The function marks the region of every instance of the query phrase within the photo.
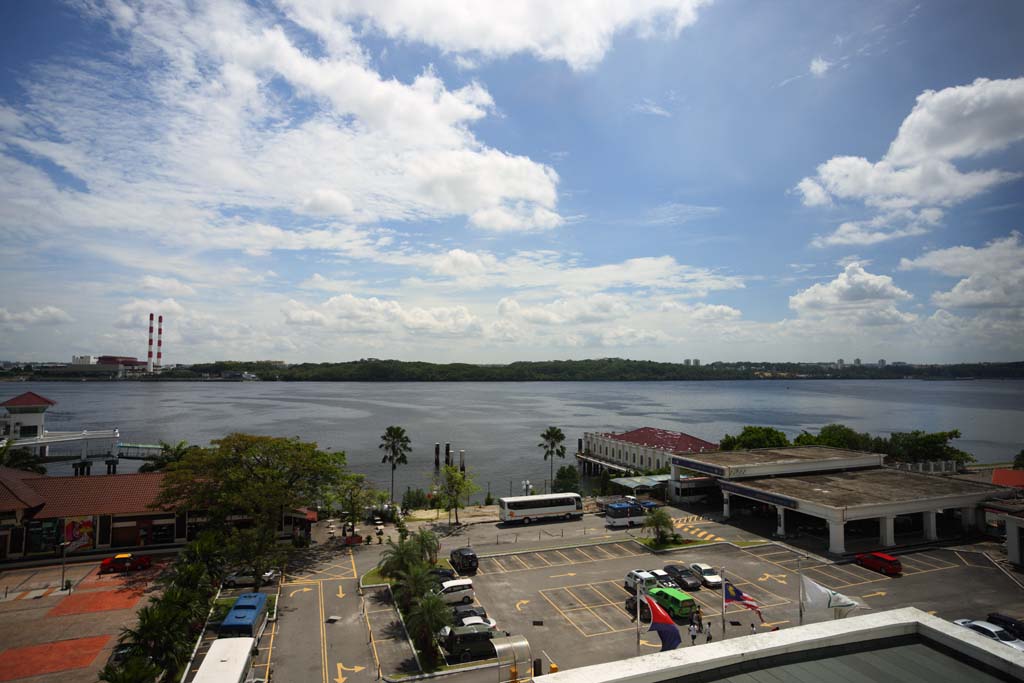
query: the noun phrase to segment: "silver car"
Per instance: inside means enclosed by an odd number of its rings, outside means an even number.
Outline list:
[[[978,621],[967,619],[954,620],[955,624],[972,630],[984,636],[992,639],[1009,646],[1019,651],[1024,651],[1024,641],[1018,639],[1003,628],[985,621]]]

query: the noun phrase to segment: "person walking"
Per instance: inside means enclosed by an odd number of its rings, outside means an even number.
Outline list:
[[[691,623],[689,627],[689,634],[691,638],[691,645],[695,645],[696,642],[697,630],[696,624]]]
[[[706,643],[711,643],[713,639],[712,634],[712,626],[710,623],[707,625],[706,636]]]
[[[757,634],[756,633],[757,631],[756,626],[754,622],[752,622],[751,625],[751,632],[750,630],[751,635]]]
[[[698,627],[699,632],[703,633],[704,629],[702,610],[701,606],[698,606],[695,614],[696,618],[696,622]],[[710,623],[709,626],[710,629]]]

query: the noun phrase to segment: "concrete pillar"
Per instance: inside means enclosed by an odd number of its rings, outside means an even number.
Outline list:
[[[723,519],[727,521],[730,517],[730,498],[731,494],[728,492],[723,492]]]
[[[970,506],[968,507],[964,507],[960,509],[961,513],[961,517],[962,527],[965,532],[970,531],[975,522],[975,506]]]
[[[894,516],[884,516],[880,518],[880,544],[884,547],[891,547],[895,545],[894,528]]]
[[[845,553],[845,522],[829,521],[829,552],[837,555]]]
[[[781,506],[776,506],[777,514],[777,525],[776,536],[780,538],[785,538],[785,515],[786,509]]]
[[[926,540],[933,541],[938,540],[938,537],[936,523],[936,511],[922,511],[923,527]]]
[[[1007,518],[1005,527],[1006,533],[1006,544],[1008,561],[1020,567],[1024,562],[1024,558],[1022,558],[1021,553],[1019,529],[1019,525],[1018,521],[1012,518]]]

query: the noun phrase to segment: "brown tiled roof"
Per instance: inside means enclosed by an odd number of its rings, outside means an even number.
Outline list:
[[[997,485],[1011,487],[1024,488],[1024,470],[1006,469],[994,469],[992,472],[991,483]]]
[[[718,445],[684,433],[676,432],[648,427],[645,427],[619,434],[606,434],[610,438],[635,444],[664,449],[674,453],[694,453],[714,451],[719,449]]]
[[[25,479],[40,477],[37,474],[0,466],[0,511],[9,511],[30,509],[42,505],[44,500],[38,493],[25,483]]]
[[[156,472],[72,477],[60,476],[39,476],[23,480],[45,501],[43,509],[33,517],[40,519],[109,514],[128,514],[153,512],[151,506],[158,498],[164,473]]]
[[[50,406],[57,405],[55,401],[46,398],[33,392],[25,392],[0,404],[0,407],[31,407]]]

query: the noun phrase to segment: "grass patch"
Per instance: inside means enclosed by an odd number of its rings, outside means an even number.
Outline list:
[[[392,580],[385,577],[379,572],[378,568],[373,568],[373,569],[363,574],[360,580],[361,585],[392,584]]]
[[[752,547],[772,543],[766,540],[762,540],[760,541],[744,541],[734,542],[734,545],[745,548],[746,547]]]
[[[666,543],[659,544],[655,542],[655,539],[649,538],[635,538],[636,541],[653,550],[661,550],[677,548],[690,547],[704,545],[711,542],[705,541],[689,539],[670,540]]]

